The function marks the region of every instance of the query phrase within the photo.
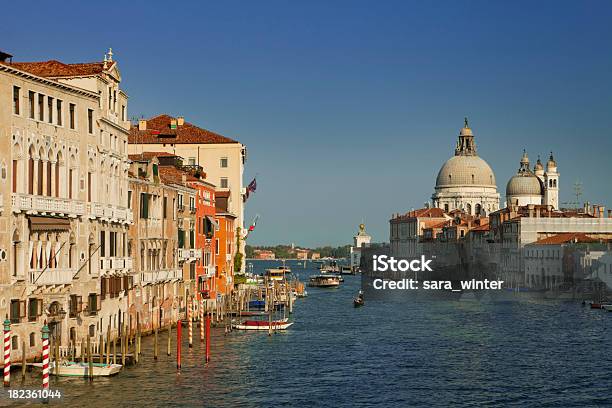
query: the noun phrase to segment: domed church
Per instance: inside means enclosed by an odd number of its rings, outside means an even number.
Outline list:
[[[557,171],[557,164],[553,157],[552,152],[547,163],[546,173],[539,157],[532,172],[530,169],[530,162],[527,154],[524,150],[518,172],[508,182],[506,189],[506,203],[507,207],[516,206],[523,206],[531,204],[538,205],[551,205],[554,209],[558,209],[558,201],[559,189],[558,185],[559,175]]]
[[[466,118],[465,119],[464,127],[460,130],[454,156],[447,160],[439,171],[436,182],[435,191],[432,196],[433,206],[442,209],[447,212],[457,209],[462,210],[471,215],[479,215],[486,216],[488,213],[499,209],[499,194],[497,190],[494,173],[486,161],[478,156],[474,136]]]

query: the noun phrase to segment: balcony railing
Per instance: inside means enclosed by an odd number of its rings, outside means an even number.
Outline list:
[[[202,257],[202,250],[201,248],[197,249],[189,249],[179,248],[178,251],[178,256],[180,261],[185,261],[190,260],[201,259]]]
[[[111,205],[100,203],[87,203],[87,211],[89,218],[94,219],[98,218],[103,219],[110,221],[124,223],[129,223],[133,222],[133,215],[131,210],[126,208],[113,206]]]
[[[132,258],[128,257],[108,257],[104,258],[100,258],[101,269],[103,273],[108,272],[112,272],[125,270],[130,271],[133,267],[133,262]]]
[[[29,283],[43,286],[46,285],[52,285],[71,284],[74,274],[75,276],[76,270],[73,269],[68,268],[66,269],[62,269],[30,270],[29,276],[30,278]]]
[[[80,216],[85,214],[85,203],[78,200],[25,194],[21,193],[12,193],[12,208],[14,212],[29,211],[40,213],[61,214],[69,216]]]
[[[182,269],[170,269],[166,270],[146,271],[141,272],[141,282],[145,284],[150,283],[162,282],[177,279],[182,279]]]

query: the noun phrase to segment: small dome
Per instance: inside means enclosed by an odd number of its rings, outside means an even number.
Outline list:
[[[554,159],[552,152],[551,153],[549,159],[547,163],[547,166],[548,168],[552,167],[556,167],[556,161]]]
[[[463,127],[460,131],[460,136],[473,136],[473,134],[471,128],[467,127]]]
[[[545,170],[544,169],[539,156],[538,157],[537,161],[534,167],[534,172],[541,171]]]
[[[494,173],[486,161],[478,156],[466,156],[458,155],[452,157],[444,163],[438,174],[436,182],[436,188],[457,186],[474,185],[487,186],[496,188]]]
[[[515,175],[508,182],[506,189],[506,197],[515,196],[528,196],[543,195],[543,186],[539,178],[532,173],[523,172]]]

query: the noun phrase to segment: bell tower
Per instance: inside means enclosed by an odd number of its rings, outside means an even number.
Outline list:
[[[544,204],[551,205],[555,209],[559,209],[559,188],[558,184],[559,180],[559,174],[557,171],[557,165],[551,152],[549,159],[547,163],[546,172],[544,176],[545,186],[544,200]]]

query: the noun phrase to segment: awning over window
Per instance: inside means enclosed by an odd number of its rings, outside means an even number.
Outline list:
[[[206,218],[210,221],[213,226],[215,230],[218,229],[219,229],[219,225],[217,221],[212,217],[210,216],[206,216]]]
[[[48,217],[30,217],[29,219],[31,232],[50,231],[69,231],[70,227],[70,222],[68,219]]]

